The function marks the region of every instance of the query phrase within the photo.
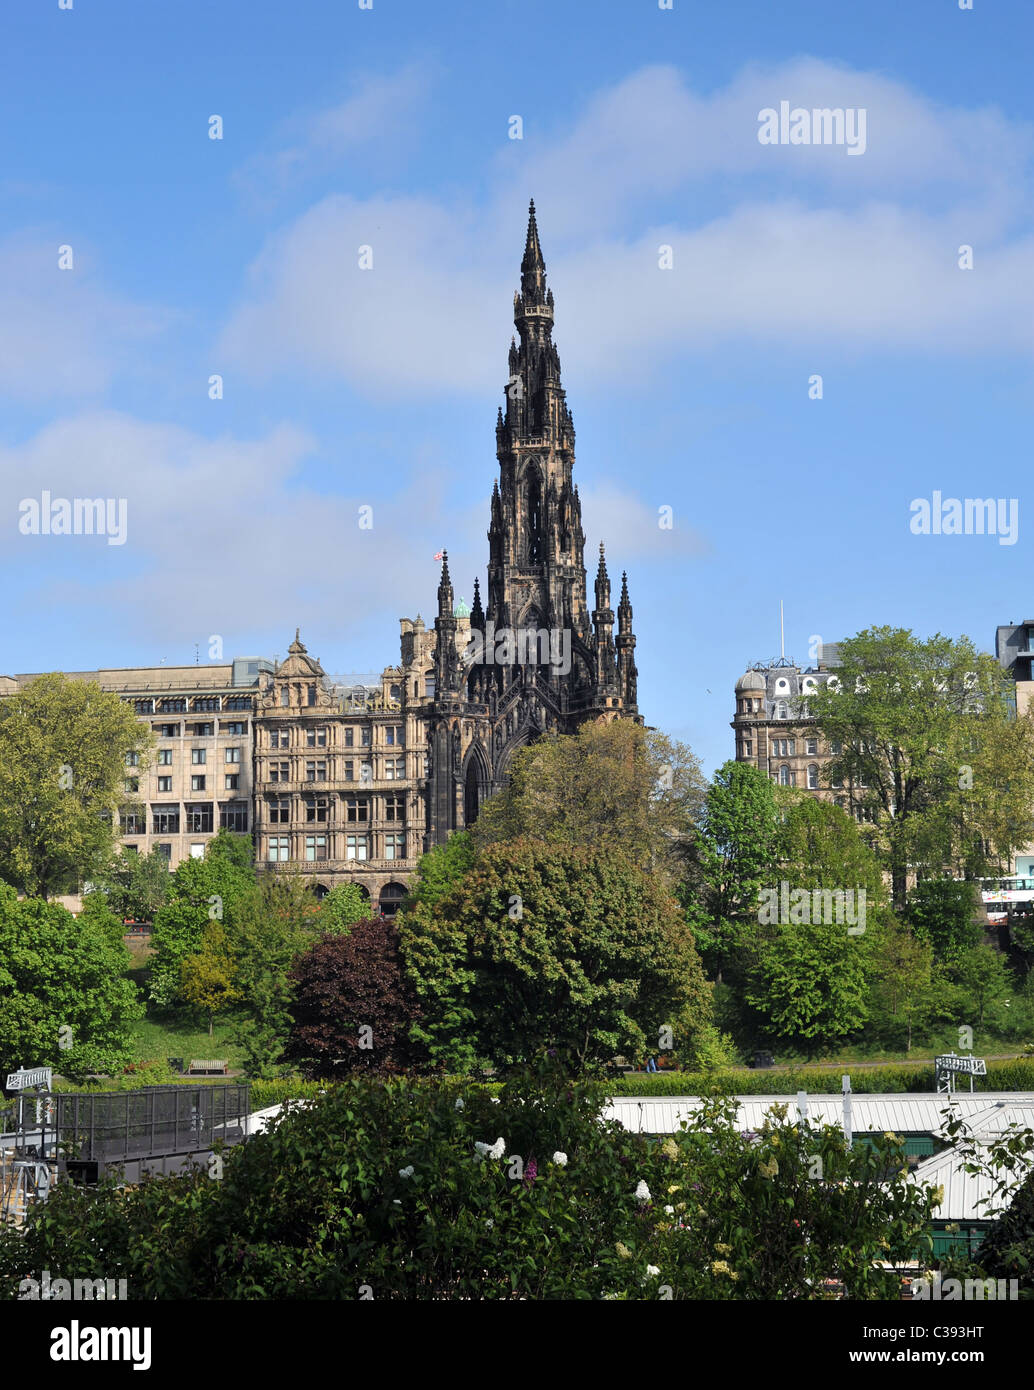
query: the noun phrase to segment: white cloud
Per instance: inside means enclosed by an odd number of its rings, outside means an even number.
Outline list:
[[[606,383],[663,368],[680,351],[707,351],[731,341],[814,343],[826,350],[969,352],[1030,349],[1034,292],[1034,243],[1012,234],[1013,223],[1030,195],[1023,179],[1032,146],[1030,125],[1009,122],[997,110],[945,110],[886,77],[802,58],[774,68],[746,68],[727,88],[701,98],[672,67],[647,67],[593,99],[575,125],[538,155],[529,147],[519,182],[535,194],[550,279],[557,297],[557,341],[564,359]],[[482,212],[425,199],[326,197],[276,236],[253,266],[247,291],[226,326],[221,346],[230,361],[260,380],[285,367],[346,381],[359,390],[386,398],[440,392],[502,395],[507,331],[499,325],[516,282],[525,212],[524,193],[512,178],[512,159],[500,159],[496,195]],[[803,106],[865,106],[868,111],[868,151],[849,158],[844,148],[760,146],[757,111],[785,99]],[[956,268],[961,244],[974,246],[976,270]],[[708,189],[708,218],[694,215],[696,186]],[[674,270],[658,270],[658,247],[674,248]],[[358,269],[359,246],[373,247],[374,269]]]
[[[258,154],[233,175],[236,185],[254,199],[267,203],[299,181],[323,173],[347,160],[349,167],[373,165],[382,171],[386,160],[412,149],[421,110],[432,86],[433,70],[428,63],[412,63],[390,75],[370,74],[358,78],[349,97],[332,107],[293,118],[281,131],[277,149]]]
[[[167,311],[131,304],[104,287],[95,269],[92,248],[74,236],[48,232],[24,232],[0,244],[0,393],[13,399],[34,401],[51,398],[89,399],[103,393],[114,375],[171,317]],[[58,252],[61,245],[72,246],[73,269],[60,270]]]

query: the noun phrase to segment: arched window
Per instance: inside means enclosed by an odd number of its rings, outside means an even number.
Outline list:
[[[782,677],[777,679],[775,686],[775,693],[778,694],[789,693],[790,689],[790,685],[788,679]]]
[[[793,785],[792,778],[792,774],[790,768],[785,764],[779,767],[778,778],[779,785],[784,786],[789,786]]]
[[[808,789],[819,789],[819,772],[817,764],[810,764],[807,769],[807,783]]]
[[[530,563],[539,562],[542,558],[542,517],[541,490],[537,477],[532,477],[528,483],[527,494],[528,556]]]
[[[386,917],[394,917],[407,893],[403,885],[396,883],[388,883],[380,892],[379,905],[381,914]]]

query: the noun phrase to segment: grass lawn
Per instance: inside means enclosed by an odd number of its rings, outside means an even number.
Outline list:
[[[194,1022],[146,1017],[132,1025],[131,1032],[134,1060],[138,1062],[157,1060],[163,1062],[169,1057],[182,1057],[186,1066],[193,1059],[225,1059],[231,1071],[241,1067],[241,1056],[230,1037],[230,1025],[216,1020],[211,1038],[206,1024]]]

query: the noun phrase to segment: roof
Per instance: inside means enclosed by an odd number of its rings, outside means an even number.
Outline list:
[[[759,671],[749,670],[740,677],[735,685],[736,693],[741,693],[748,690],[766,691],[766,682],[764,677]]]
[[[934,1220],[964,1223],[991,1220],[1009,1206],[1015,1191],[1034,1165],[1034,1154],[1028,1153],[1018,1158],[1006,1191],[996,1194],[994,1180],[985,1174],[966,1172],[963,1160],[954,1148],[922,1161],[908,1176],[914,1182],[943,1188],[943,1200],[934,1210]],[[1025,1103],[997,1102],[966,1116],[967,1125],[978,1142],[991,1140],[1013,1123],[1034,1129],[1034,1100],[1028,1099]]]
[[[991,1109],[996,1116],[1007,1115],[1034,1126],[1034,1093],[956,1092],[953,1097],[937,1093],[851,1094],[852,1129],[856,1133],[936,1134],[940,1132],[946,1108],[953,1103],[956,1112],[970,1122],[972,1117]],[[668,1134],[676,1132],[682,1119],[700,1106],[700,1097],[616,1097],[609,1102],[604,1117],[618,1119],[626,1129],[647,1134]],[[798,1110],[796,1095],[735,1096],[738,1105],[737,1124],[741,1130],[758,1130],[774,1105],[786,1105],[788,1118],[797,1120]],[[843,1124],[843,1095],[836,1094],[807,1095],[808,1120],[814,1124]]]

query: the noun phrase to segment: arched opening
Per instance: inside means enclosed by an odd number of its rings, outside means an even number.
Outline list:
[[[317,883],[311,887],[314,895],[318,901],[322,901],[328,894],[330,890],[325,884]]]
[[[379,901],[379,909],[381,914],[386,917],[394,917],[407,893],[406,887],[397,883],[389,883],[382,888]]]
[[[527,493],[528,557],[529,563],[536,563],[542,560],[542,510],[541,489],[537,476],[532,476],[528,482]]]
[[[468,828],[474,824],[479,812],[481,799],[477,763],[473,758],[469,764],[467,770],[464,789],[464,825]]]

